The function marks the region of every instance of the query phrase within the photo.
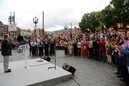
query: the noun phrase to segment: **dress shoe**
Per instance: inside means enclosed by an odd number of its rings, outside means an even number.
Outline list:
[[[117,72],[115,72],[115,74],[120,74]]]
[[[111,65],[114,67],[116,67],[116,65]]]
[[[7,73],[11,72],[11,69],[8,69],[8,70],[4,72]]]
[[[125,81],[122,77],[120,80],[121,81]]]
[[[118,78],[122,78],[122,76],[120,75],[117,76]]]

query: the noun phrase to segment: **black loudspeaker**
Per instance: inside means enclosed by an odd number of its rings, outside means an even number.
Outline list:
[[[62,66],[63,69],[72,73],[73,75],[75,73],[76,69],[68,64],[67,63],[63,63],[65,64]]]
[[[50,62],[51,58],[49,56],[45,56],[43,59],[49,62]]]

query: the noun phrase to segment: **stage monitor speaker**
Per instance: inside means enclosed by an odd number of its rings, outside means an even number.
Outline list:
[[[50,62],[51,58],[49,56],[45,56],[43,59],[49,62]]]
[[[64,63],[62,67],[63,69],[72,73],[73,75],[75,73],[76,69],[68,64],[66,63]]]

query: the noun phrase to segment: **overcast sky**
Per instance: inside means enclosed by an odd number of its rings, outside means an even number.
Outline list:
[[[42,28],[42,11],[44,11],[45,23],[45,30],[48,31],[52,31],[58,29],[63,29],[65,25],[69,26],[70,28],[70,23],[72,23],[72,26],[78,26],[78,24],[81,20],[81,19],[84,14],[85,13],[95,11],[100,11],[109,4],[111,0],[0,0],[0,22],[1,20],[4,24],[8,24],[8,18],[11,12],[15,11],[16,20],[17,26],[21,28],[32,29],[34,28],[33,18],[36,16],[39,20],[38,24],[37,25],[38,28]]]

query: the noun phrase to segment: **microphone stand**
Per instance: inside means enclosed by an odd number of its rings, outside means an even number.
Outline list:
[[[52,67],[48,67],[48,71],[49,70],[52,68],[56,69],[56,49],[55,51],[55,56],[54,61],[55,59],[55,65]]]
[[[29,69],[28,61],[26,60],[28,60],[27,57],[26,50],[25,52],[27,45],[25,44],[23,45],[19,45],[22,47],[25,57],[25,64],[24,68],[27,69]]]

